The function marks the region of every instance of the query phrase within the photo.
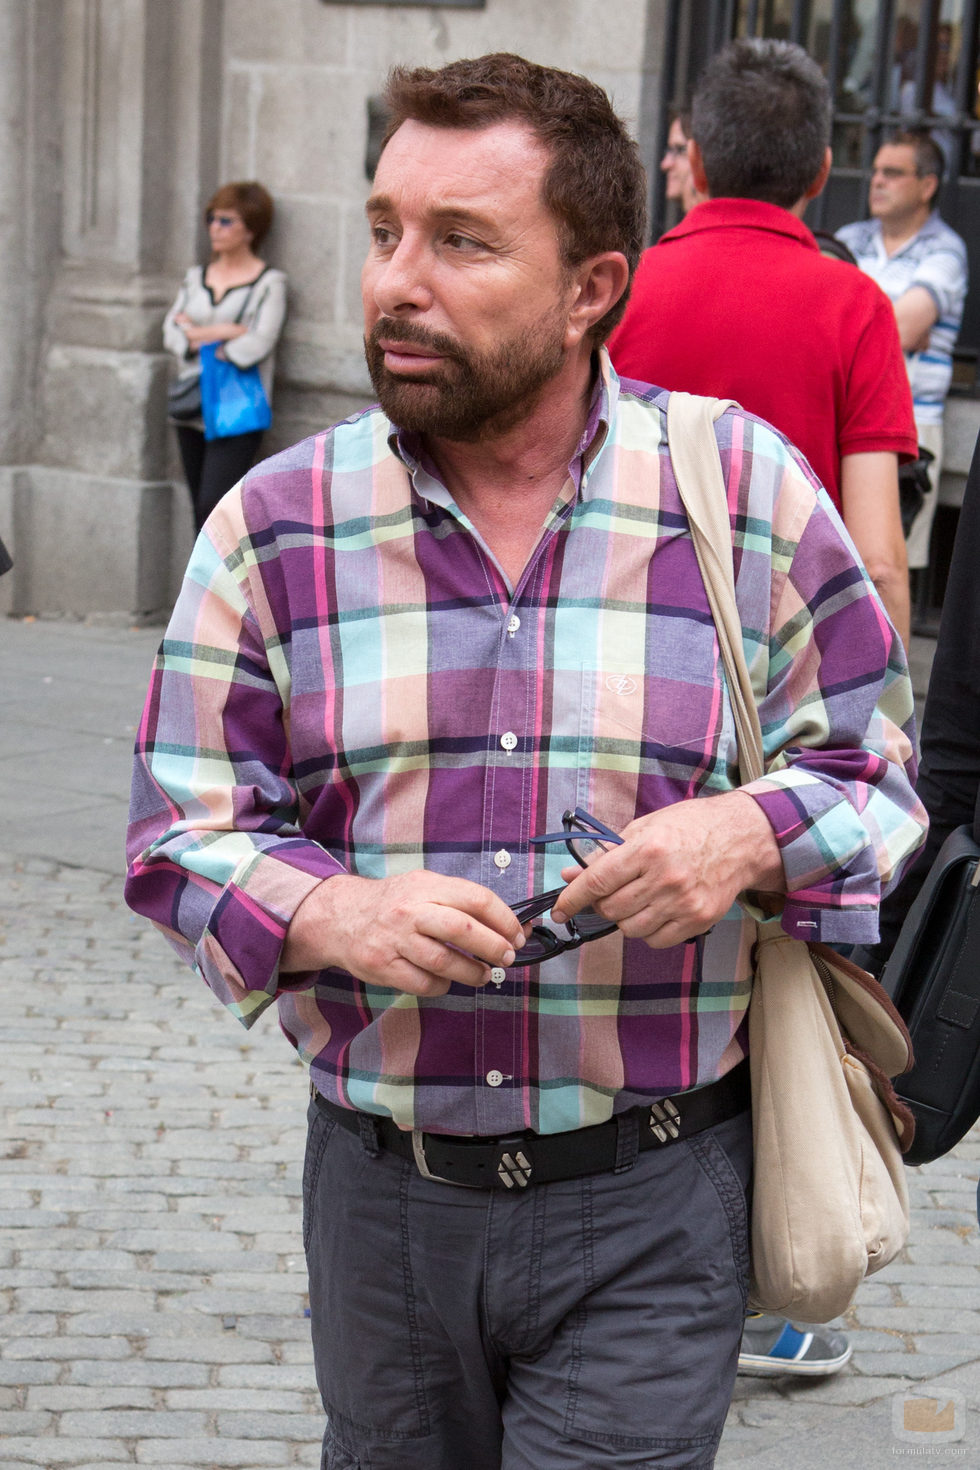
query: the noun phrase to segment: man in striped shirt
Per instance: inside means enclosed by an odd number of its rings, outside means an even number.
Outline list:
[[[968,281],[966,244],[940,217],[935,203],[945,167],[942,150],[926,130],[900,131],[880,147],[873,164],[869,196],[870,219],[845,226],[836,233],[853,253],[861,269],[872,278],[892,301],[913,393],[913,408],[919,443],[934,455],[930,468],[931,489],[908,534],[908,563],[911,570],[928,566],[929,544],[942,461],[944,404],[952,378],[952,353],[961,324]]]
[[[752,1157],[744,1062],[757,894],[769,894],[790,934],[843,942],[874,938],[878,901],[922,836],[913,788],[912,701],[902,650],[824,492],[791,446],[763,422],[731,409],[716,426],[731,514],[739,609],[766,742],[768,774],[743,790],[715,632],[670,463],[662,391],[621,387],[601,344],[619,316],[643,241],[645,184],[634,144],[595,84],[509,55],[391,76],[389,129],[367,208],[370,241],[362,278],[367,359],[381,404],[263,463],[219,504],[198,540],[157,664],[138,739],[130,838],[129,901],[157,923],[246,1025],[273,1003],[314,1084],[303,1191],[316,1371],[328,1417],[323,1465],[370,1464],[380,1470],[582,1470],[629,1465],[710,1466],[723,1425],[739,1348],[748,1273],[746,1199]]]

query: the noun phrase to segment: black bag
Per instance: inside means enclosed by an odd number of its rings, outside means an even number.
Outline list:
[[[167,412],[170,419],[180,423],[190,422],[202,418],[202,400],[200,374],[178,378],[169,384],[167,394]]]
[[[954,1147],[980,1116],[980,849],[970,825],[954,830],[944,843],[906,917],[880,981],[909,1027],[916,1059],[912,1070],[895,1080],[896,1094],[910,1106],[916,1121],[915,1139],[904,1157],[907,1164],[929,1163]]]
[[[929,467],[935,458],[934,454],[923,446],[919,444],[917,460],[900,464],[898,470],[901,521],[904,536],[908,537],[912,525],[930,490]]]

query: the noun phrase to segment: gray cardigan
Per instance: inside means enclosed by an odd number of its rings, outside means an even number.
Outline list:
[[[176,358],[180,378],[200,375],[200,365],[197,353],[192,351],[181,328],[173,319],[184,312],[199,326],[217,322],[233,322],[240,319],[247,329],[244,334],[222,345],[226,357],[243,370],[257,363],[266,395],[271,404],[275,364],[275,351],[286,314],[286,275],[280,270],[267,266],[252,283],[232,287],[216,302],[204,280],[204,268],[197,264],[188,270],[175,300],[165,318],[163,328],[164,347]],[[193,426],[204,427],[198,420]]]

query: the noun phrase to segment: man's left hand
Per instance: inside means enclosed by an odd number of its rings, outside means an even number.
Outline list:
[[[642,938],[653,948],[668,948],[706,931],[729,911],[739,892],[749,889],[781,894],[785,887],[784,871],[771,825],[756,800],[743,792],[683,801],[636,819],[624,829],[622,845],[603,852],[584,870],[572,866],[562,871],[569,884],[551,913],[557,923],[589,907],[616,923],[628,937]]]

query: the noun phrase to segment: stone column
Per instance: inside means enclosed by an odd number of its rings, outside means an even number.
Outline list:
[[[164,610],[171,599],[175,501],[164,407],[168,368],[159,329],[179,275],[170,262],[178,199],[198,200],[206,114],[220,115],[220,85],[202,89],[202,67],[220,27],[220,0],[183,0],[180,5],[151,0],[60,0],[57,16],[61,47],[61,258],[48,305],[39,375],[39,432],[29,498],[21,497],[17,537],[28,553],[17,596],[23,610],[80,614],[117,611],[140,616]]]
[[[16,549],[18,510],[27,483],[21,467],[32,459],[36,437],[36,371],[44,303],[53,270],[59,226],[57,172],[59,137],[57,112],[49,107],[53,81],[56,89],[60,55],[57,43],[42,47],[38,35],[46,29],[57,37],[60,0],[38,0],[29,7],[20,0],[0,0],[0,258],[4,262],[0,280],[0,534],[11,551]],[[13,571],[0,580],[0,616],[16,606],[16,587],[24,572],[24,548],[20,549]]]
[[[26,163],[28,96],[24,65],[28,50],[29,14],[27,8],[13,0],[2,0],[0,7],[0,202],[0,256],[7,265],[0,277],[0,387],[0,458],[5,464],[23,459],[25,445],[22,394],[26,376],[25,347],[30,301],[30,289],[27,268],[27,232],[25,226]]]

